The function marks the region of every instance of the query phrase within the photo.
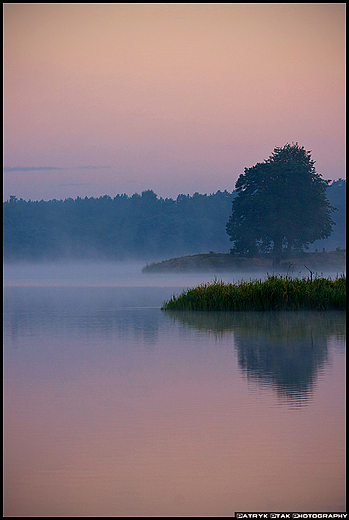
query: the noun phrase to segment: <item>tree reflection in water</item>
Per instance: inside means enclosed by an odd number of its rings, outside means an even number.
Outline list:
[[[289,312],[199,312],[167,311],[166,313],[172,320],[180,322],[184,325],[205,334],[212,334],[219,339],[228,333],[233,334],[235,348],[237,352],[239,367],[249,381],[254,381],[263,386],[271,386],[277,393],[278,397],[294,406],[302,406],[312,395],[317,376],[328,359],[328,338],[335,336],[344,342],[346,333],[346,313],[333,311],[319,312],[305,311]]]

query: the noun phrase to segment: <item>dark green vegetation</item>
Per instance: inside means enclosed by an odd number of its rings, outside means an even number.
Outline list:
[[[242,281],[238,284],[226,283],[216,280],[211,283],[201,285],[195,288],[189,289],[178,296],[174,296],[163,305],[162,310],[187,310],[210,311],[260,311],[283,310],[346,310],[346,277],[342,276],[333,280],[325,278],[303,279],[269,275],[265,281],[260,280]]]
[[[184,255],[194,255],[211,251],[229,251],[231,244],[225,230],[226,223],[231,212],[231,205],[236,193],[226,191],[208,195],[179,195],[176,200],[159,198],[153,191],[149,190],[139,195],[117,195],[113,198],[109,197],[57,200],[32,202],[13,197],[3,204],[3,249],[5,261],[16,261],[53,260],[70,258],[79,259],[92,259],[99,258],[111,260],[136,259],[147,261],[154,261]],[[326,190],[330,203],[339,208],[333,215],[336,225],[330,238],[314,244],[321,252],[323,246],[328,250],[334,250],[338,247],[345,248],[345,180],[340,180],[332,183]]]
[[[325,180],[317,173],[310,152],[297,144],[287,144],[282,148],[275,148],[271,156],[265,161],[245,170],[239,177],[235,186],[237,195],[233,202],[231,215],[226,226],[227,232],[233,242],[232,252],[253,256],[257,253],[271,252],[274,266],[280,265],[283,248],[289,253],[301,250],[318,239],[330,237],[334,223],[330,215],[335,209],[330,203],[325,193],[330,182]]]

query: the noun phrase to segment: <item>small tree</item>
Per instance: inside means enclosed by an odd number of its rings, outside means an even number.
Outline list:
[[[282,148],[276,147],[270,157],[262,163],[258,163],[250,168],[245,168],[244,173],[239,176],[236,185],[237,195],[233,202],[232,213],[226,226],[226,231],[233,243],[232,253],[237,252],[252,256],[258,252],[271,251],[273,256],[273,266],[279,266],[283,248],[287,248],[288,253],[292,250],[301,250],[316,240],[329,237],[334,223],[329,214],[336,209],[329,202],[326,196],[326,188],[331,181],[325,180],[315,171],[314,162],[311,158],[311,153],[297,144],[287,144]]]

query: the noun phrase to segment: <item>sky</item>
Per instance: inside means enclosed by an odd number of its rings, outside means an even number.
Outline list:
[[[244,169],[267,159],[275,148],[294,142],[311,151],[317,172],[327,179],[345,178],[345,3],[198,3],[160,4],[86,3],[56,4],[4,3],[3,7],[4,19],[4,184],[3,197],[6,201],[11,194],[26,200],[45,200],[136,193],[151,189],[160,197],[176,198],[178,194],[213,193],[219,190],[233,191],[237,179]]]

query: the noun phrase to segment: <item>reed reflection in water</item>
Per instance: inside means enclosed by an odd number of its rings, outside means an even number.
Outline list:
[[[346,313],[301,311],[297,312],[200,312],[166,311],[172,320],[180,322],[184,325],[204,333],[212,334],[217,338],[221,338],[227,333],[232,333],[234,337],[234,345],[238,358],[238,365],[249,381],[255,381],[262,385],[269,385],[276,391],[277,395],[289,401],[300,404],[305,400],[311,397],[317,374],[321,370],[328,358],[327,338],[333,335],[340,341],[344,341],[346,333]]]
[[[16,288],[5,290],[4,349],[4,490],[5,516],[230,516],[237,510],[264,511],[345,511],[344,450],[344,375],[345,313],[164,313],[158,308],[171,291],[165,288],[142,288],[142,294],[132,288]]]

